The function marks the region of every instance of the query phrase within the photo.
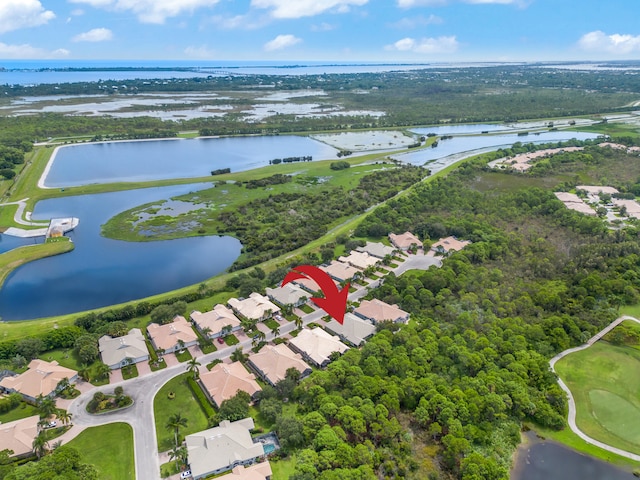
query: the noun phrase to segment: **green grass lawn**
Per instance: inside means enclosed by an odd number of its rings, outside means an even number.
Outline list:
[[[39,358],[46,361],[57,361],[61,366],[72,369],[77,371],[82,370],[84,366],[74,349],[70,348],[68,349],[57,349],[46,352],[40,355]]]
[[[281,327],[280,326],[278,322],[271,318],[269,318],[263,322],[267,327],[271,329],[277,328]]]
[[[294,474],[295,470],[296,462],[296,458],[295,454],[285,459],[270,462],[272,470],[271,480],[288,480],[290,476]]]
[[[186,380],[190,373],[187,372],[172,379],[159,390],[154,400],[154,405],[155,425],[159,452],[166,451],[172,448],[174,441],[174,433],[166,428],[166,424],[169,417],[174,414],[180,413],[183,417],[187,418],[187,427],[180,430],[181,437],[193,433],[207,429],[207,418],[199,403],[192,393]],[[175,393],[175,398],[171,399],[168,398],[169,391]]]
[[[139,374],[137,368],[135,364],[134,364],[122,368],[122,375],[124,380],[126,380],[132,378],[138,377]]]
[[[234,335],[232,334],[230,334],[224,337],[224,339],[226,345],[231,346],[238,344],[239,342],[238,338]]]
[[[314,310],[310,305],[304,304],[298,308],[303,311],[303,312],[309,314],[309,313],[313,313]]]
[[[126,423],[114,423],[102,426],[88,428],[67,444],[81,451],[82,462],[95,465],[99,472],[99,479],[104,480],[135,480],[133,433],[132,428]]]
[[[179,362],[185,362],[193,358],[191,354],[188,349],[185,348],[182,352],[175,352],[176,358],[177,358]]]
[[[36,407],[26,403],[27,402],[21,402],[17,407],[5,413],[0,414],[0,423],[4,424],[10,422],[28,417],[39,414]]]
[[[556,371],[571,390],[576,402],[576,421],[579,428],[589,436],[608,444],[640,455],[640,376],[636,374],[640,368],[640,351],[626,346],[618,347],[601,340],[588,349],[573,353],[557,362]]]

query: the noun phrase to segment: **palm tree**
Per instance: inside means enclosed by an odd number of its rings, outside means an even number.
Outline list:
[[[101,362],[97,364],[96,369],[96,378],[103,379],[103,378],[107,378],[108,379],[111,372],[111,370],[109,366]]]
[[[210,334],[212,333],[212,329],[209,327],[204,327],[201,331],[202,335],[206,338],[204,339],[208,339]]]
[[[86,367],[79,371],[79,375],[84,381],[89,382],[91,381],[92,377],[90,368]]]
[[[297,329],[299,330],[301,329],[303,324],[303,320],[301,317],[297,316],[296,315],[294,322]]]
[[[42,458],[46,453],[49,448],[48,442],[44,433],[45,432],[40,432],[34,439],[32,443],[32,448],[38,459]]]
[[[279,329],[279,325],[274,325],[271,329],[272,334],[273,332],[274,337],[277,337],[280,333]]]
[[[179,413],[177,413],[170,416],[165,427],[169,430],[174,430],[174,435],[175,445],[178,446],[178,438],[179,430],[182,426],[186,428],[188,423],[188,419],[184,417]]]
[[[56,390],[58,392],[62,392],[68,388],[72,386],[68,378],[65,377],[57,383]]]
[[[59,409],[56,414],[58,419],[62,422],[63,425],[67,425],[72,422],[71,421],[73,415],[67,411],[62,409]]]
[[[185,344],[183,340],[182,339],[178,339],[177,344],[179,352],[180,351],[184,350],[185,346]]]
[[[231,360],[235,362],[235,361],[239,361],[242,362],[246,359],[247,355],[244,354],[242,348],[238,347],[231,355]]]
[[[38,395],[36,399],[36,405],[41,418],[47,419],[53,415],[57,411],[56,404],[54,399],[50,397],[46,397],[42,395]]]
[[[170,460],[176,460],[174,461],[179,462],[184,466],[186,466],[188,454],[188,451],[185,445],[179,445],[181,446],[175,445],[169,453]]]
[[[196,358],[191,358],[187,363],[187,370],[192,373],[193,373],[195,379],[199,377],[199,372],[198,367],[202,365],[200,364],[202,363],[198,362]]]

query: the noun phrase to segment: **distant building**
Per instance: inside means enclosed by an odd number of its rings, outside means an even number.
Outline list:
[[[248,467],[240,466],[234,467],[230,473],[217,477],[217,480],[269,480],[272,474],[272,470],[269,462],[267,460],[266,462],[258,463]]]
[[[289,342],[290,347],[295,351],[300,353],[306,360],[320,367],[325,367],[330,361],[330,356],[335,352],[342,354],[350,348],[341,342],[338,337],[329,334],[321,328],[314,329],[303,329],[296,337],[292,338]]]
[[[234,298],[229,299],[228,303],[231,308],[240,316],[248,319],[261,321],[269,318],[274,314],[279,313],[280,309],[274,304],[261,294],[254,292],[248,298],[241,300]]]
[[[298,286],[287,282],[284,286],[276,288],[266,288],[266,293],[268,297],[282,307],[289,305],[296,307],[303,305],[309,298],[309,293]]]
[[[333,319],[327,323],[325,328],[329,331],[339,336],[340,339],[347,344],[357,347],[359,347],[365,343],[365,341],[375,334],[376,328],[374,324],[351,313],[346,313],[342,324]]]
[[[99,348],[102,361],[112,369],[117,369],[125,366],[131,364],[149,360],[149,354],[142,331],[137,328],[132,328],[126,336],[113,338],[107,335],[104,336],[99,339]]]
[[[224,327],[231,327],[230,332],[241,330],[241,322],[234,314],[232,310],[221,304],[217,304],[212,310],[204,313],[195,310],[191,312],[190,317],[198,330],[203,331],[208,328],[210,331],[208,335],[210,339],[222,336],[222,331]]]
[[[153,323],[148,325],[147,330],[150,340],[155,349],[162,349],[165,353],[169,353],[181,350],[180,341],[182,341],[182,347],[189,347],[197,344],[198,338],[190,324],[183,316],[177,315],[171,323],[160,325]]]
[[[409,249],[414,245],[419,248],[422,248],[423,244],[417,237],[408,231],[404,233],[399,235],[392,233],[389,234],[389,238],[392,244],[397,248],[405,251]]]
[[[371,256],[365,252],[352,251],[348,256],[342,256],[337,259],[341,262],[346,263],[356,268],[361,270],[365,270],[370,267],[374,266],[380,262],[379,258]]]
[[[257,392],[262,390],[252,373],[248,372],[241,362],[235,362],[230,364],[221,363],[217,364],[208,372],[201,374],[199,380],[201,385],[209,398],[219,407],[223,401],[227,400],[236,395],[238,391],[243,391],[249,394],[253,398]]]
[[[38,434],[38,423],[40,419],[39,415],[35,415],[29,417],[6,423],[0,425],[0,451],[7,449],[13,451],[10,457],[20,457],[32,455],[32,445],[34,440]]]
[[[248,359],[248,364],[260,377],[271,385],[275,385],[286,377],[286,373],[289,368],[293,368],[300,372],[302,378],[310,374],[312,371],[311,367],[305,362],[300,354],[294,352],[282,343],[278,345],[266,345],[257,353],[250,355]]]
[[[446,255],[453,251],[458,251],[462,249],[471,243],[470,241],[461,241],[452,236],[450,236],[439,240],[431,246],[431,250],[435,253]]]
[[[262,443],[253,443],[250,432],[255,427],[251,417],[233,422],[226,420],[220,422],[219,426],[210,429],[186,436],[185,440],[188,452],[188,458],[193,478],[197,480],[212,475],[218,474],[231,469],[239,465],[250,465],[265,454]]]
[[[357,251],[361,252],[365,252],[372,256],[383,259],[388,255],[392,255],[395,251],[394,247],[387,246],[381,243],[377,242],[366,242],[366,246],[356,248]]]
[[[374,299],[370,300],[363,300],[360,305],[355,309],[353,313],[361,318],[369,320],[375,323],[386,321],[391,321],[395,323],[407,323],[409,319],[410,314],[402,310],[395,305],[390,305],[378,299]]]
[[[24,399],[34,404],[37,397],[41,395],[45,397],[49,396],[53,397],[57,393],[56,389],[60,381],[66,378],[72,383],[78,378],[78,372],[74,370],[59,365],[57,361],[48,362],[40,359],[34,359],[29,363],[28,370],[21,374],[16,376],[8,376],[3,378],[0,382],[0,386],[4,391],[9,393],[16,392],[20,393]]]
[[[353,266],[341,261],[337,261],[333,260],[329,265],[325,266],[318,267],[338,282],[349,281],[361,275],[361,271]]]

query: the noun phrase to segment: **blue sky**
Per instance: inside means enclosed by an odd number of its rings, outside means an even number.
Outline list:
[[[137,60],[276,60],[430,62],[640,59],[640,0],[0,0],[0,59]]]

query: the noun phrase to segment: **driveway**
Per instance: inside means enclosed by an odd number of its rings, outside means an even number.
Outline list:
[[[163,355],[164,360],[168,368],[181,364],[180,363],[174,353],[168,353]]]
[[[151,373],[151,368],[148,362],[149,361],[143,361],[138,363],[136,365],[140,377],[141,376],[147,375]]]
[[[116,369],[111,371],[111,373],[109,377],[109,383],[111,384],[115,383],[119,383],[123,381],[122,370],[120,369]]]

